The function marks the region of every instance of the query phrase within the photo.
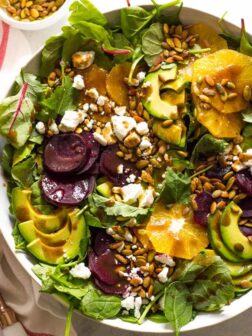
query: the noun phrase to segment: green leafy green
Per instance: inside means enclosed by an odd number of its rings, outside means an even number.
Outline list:
[[[13,179],[15,180],[17,184],[24,188],[30,187],[34,182],[34,180],[33,171],[35,167],[35,163],[34,158],[35,157],[31,156],[26,159],[13,166],[12,171],[11,171]]]
[[[175,330],[176,336],[178,336],[181,328],[192,320],[192,316],[193,307],[191,302],[189,301],[190,293],[189,289],[181,282],[172,282],[165,290],[165,308],[164,312],[167,319],[171,324]]]
[[[43,140],[43,135],[42,135],[37,132],[35,128],[33,128],[32,132],[29,138],[29,141],[36,144],[42,144]]]
[[[185,173],[175,172],[172,168],[168,167],[166,171],[163,186],[161,191],[160,198],[168,204],[179,203],[187,203],[189,202],[190,190],[190,182],[191,184],[190,177]]]
[[[31,133],[32,127],[32,119],[34,111],[33,103],[30,98],[22,96],[23,90],[21,89],[17,95],[8,97],[4,99],[0,105],[0,134],[7,138],[12,145],[17,148],[21,147],[25,144]]]
[[[3,149],[2,152],[1,163],[4,174],[9,177],[11,174],[11,170],[13,159],[14,149],[10,144],[6,144]]]
[[[91,22],[83,21],[79,21],[81,22],[76,22],[73,26],[77,29],[78,29],[81,35],[87,39],[95,40],[97,42],[103,44],[110,45],[111,35],[109,31],[102,26],[96,24]]]
[[[26,144],[26,145],[15,150],[13,157],[13,166],[21,162],[30,156],[34,148],[34,144],[32,143],[31,143]]]
[[[122,316],[118,316],[122,321],[130,323],[134,323],[134,324],[138,323],[138,319],[131,315],[120,315]]]
[[[30,186],[31,188],[32,193],[31,200],[32,198],[32,203],[35,209],[37,209],[42,213],[46,215],[50,214],[54,209],[54,207],[48,203],[47,203],[42,194],[41,188],[40,185],[40,181],[36,181]]]
[[[252,108],[250,105],[246,110],[242,112],[243,121],[247,122],[248,123],[252,123]]]
[[[50,97],[43,100],[41,104],[45,110],[49,111],[50,115],[50,117],[55,119],[58,115],[63,115],[66,110],[70,110],[75,108],[74,97],[75,90],[72,86],[72,82],[70,78],[71,77],[65,76],[62,80],[62,85],[57,87],[54,92],[50,95]]]
[[[26,245],[26,243],[24,239],[19,230],[18,226],[19,222],[17,221],[16,221],[12,231],[12,235],[14,240],[16,250],[17,249],[25,249]]]
[[[25,73],[22,69],[19,75],[16,79],[16,82],[18,86],[18,90],[20,90],[26,82],[27,84],[28,82],[28,87],[26,92],[26,96],[34,103],[36,103],[41,95],[44,91],[43,83],[42,85],[35,75],[29,73]]]
[[[156,62],[160,55],[163,50],[161,43],[164,39],[162,24],[158,22],[159,23],[153,23],[143,35],[142,40],[142,50],[145,56],[144,58],[146,62],[149,66],[152,66]]]
[[[240,44],[240,41],[241,37],[239,36],[237,36],[229,32],[224,26],[223,22],[225,17],[227,13],[226,11],[222,16],[218,22],[219,28],[221,29],[221,33],[220,36],[224,38],[228,43],[229,47],[233,48],[234,49],[238,49]]]
[[[87,40],[82,36],[78,30],[73,27],[69,26],[64,26],[63,28],[62,26],[62,31],[65,38],[65,41],[63,45],[62,54],[62,60],[66,62],[71,60],[71,56],[76,52],[80,50]]]
[[[41,264],[37,264],[32,267],[32,270],[35,274],[42,282],[42,286],[41,291],[52,293],[54,290],[54,281],[50,276],[55,272],[56,268],[55,266],[45,265],[47,264],[39,263]]]
[[[246,55],[251,56],[252,56],[252,46],[249,40],[247,33],[245,29],[245,24],[243,19],[242,22],[242,30],[240,42],[240,52]]]
[[[224,152],[225,149],[228,145],[228,143],[224,140],[217,139],[213,137],[213,136],[209,134],[204,134],[200,139],[195,146],[192,155],[191,160],[192,158],[192,162],[197,162],[200,158],[201,155],[207,156]]]
[[[148,317],[149,320],[156,323],[167,323],[168,321],[164,314],[162,313],[152,313],[154,314],[150,314]]]

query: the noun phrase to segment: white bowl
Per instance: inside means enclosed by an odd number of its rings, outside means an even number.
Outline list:
[[[61,19],[67,15],[69,11],[69,7],[72,1],[73,0],[65,0],[65,3],[56,11],[51,15],[45,18],[40,20],[36,20],[31,22],[27,22],[21,21],[16,20],[10,16],[4,8],[0,8],[0,19],[11,26],[12,27],[22,30],[31,30],[29,31],[41,30],[49,27],[55,24]]]
[[[252,290],[250,292],[235,300],[229,305],[224,307],[221,311],[213,313],[201,313],[191,322],[182,329],[182,331],[189,331],[217,324],[233,317],[252,307]],[[15,254],[15,247],[12,235],[12,223],[9,217],[9,210],[8,212],[9,203],[1,171],[0,172],[0,196],[1,212],[0,229],[2,230],[5,239],[11,250],[17,259],[30,276],[39,284],[41,283],[32,271],[32,267],[35,261],[34,258],[27,254],[21,253]],[[119,319],[113,319],[99,322],[113,327],[131,331],[157,334],[164,333],[173,333],[172,329],[166,324],[155,323],[150,321],[146,321],[141,325],[133,324],[124,322]],[[183,23],[186,24],[204,22],[217,30],[217,22],[218,18],[214,16],[198,10],[192,9],[188,7],[184,7],[180,16]],[[38,68],[41,51],[40,49],[32,58],[25,68],[26,71],[36,73]],[[115,10],[106,14],[107,17],[112,24],[118,23],[119,17],[119,10]],[[226,22],[226,27],[229,31],[235,34],[239,34],[240,29],[230,22]],[[3,145],[4,141],[0,139],[0,150]],[[83,316],[83,322],[86,317]],[[145,7],[150,8],[150,6]]]

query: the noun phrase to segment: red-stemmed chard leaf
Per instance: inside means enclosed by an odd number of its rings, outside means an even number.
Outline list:
[[[128,8],[129,7],[131,6],[130,0],[126,0]]]
[[[109,49],[102,47],[102,51],[105,53],[116,56],[117,55],[126,55],[130,53],[130,50],[126,49]]]
[[[21,90],[20,97],[18,103],[17,108],[14,115],[13,119],[10,126],[9,132],[11,131],[16,120],[18,116],[21,112],[21,108],[24,100],[25,99],[25,95],[28,88],[28,82],[25,82]]]

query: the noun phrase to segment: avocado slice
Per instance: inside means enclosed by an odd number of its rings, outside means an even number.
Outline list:
[[[153,132],[157,137],[166,142],[172,144],[176,145],[180,147],[184,147],[185,146],[186,138],[186,127],[183,122],[183,121],[179,119],[175,121],[172,125],[167,128],[162,126],[162,121],[157,119],[156,119],[153,124]]]
[[[227,261],[225,262],[230,272],[231,276],[235,278],[240,277],[244,275],[250,273],[248,272],[252,271],[252,263],[235,263],[227,262]]]
[[[49,215],[45,215],[40,213],[32,207],[31,200],[31,190],[24,190],[20,188],[14,188],[12,194],[12,199],[13,209],[17,219],[21,222],[28,221],[30,220],[34,221],[34,225],[41,231],[45,233],[51,233],[56,231],[60,229],[67,219],[67,215],[70,210],[66,208],[62,208]]]
[[[29,243],[38,238],[40,239],[43,244],[50,246],[57,246],[64,245],[69,237],[70,235],[71,227],[69,219],[68,219],[63,227],[54,233],[47,234],[37,229],[32,220],[20,223],[18,226],[21,234],[28,243]]]
[[[174,80],[177,75],[177,67],[175,66],[170,69],[165,70],[161,69],[155,72],[148,74],[145,79],[143,84],[150,83],[150,87],[147,87],[147,92],[146,96],[143,100],[143,104],[148,113],[159,119],[178,119],[178,108],[176,105],[172,105],[168,102],[161,99],[160,92],[160,87],[162,86],[163,82],[167,82],[169,80]]]
[[[169,90],[161,94],[161,99],[170,104],[171,105],[175,105],[179,107],[184,105],[186,101],[186,94],[185,90],[183,90],[179,93],[173,90]]]
[[[70,213],[69,214],[69,218],[71,225],[71,232],[65,244],[58,246],[50,246],[43,243],[40,238],[37,238],[28,244],[26,247],[31,254],[32,254],[38,259],[43,262],[50,264],[58,264],[63,262],[67,259],[73,259],[78,255],[81,241],[85,236],[87,232],[87,229],[85,221],[84,216],[79,214],[81,210],[77,209]]]
[[[186,86],[186,81],[181,77],[183,76],[178,75],[176,79],[172,81],[166,82],[162,85],[161,85],[160,89],[163,90],[173,90],[177,92],[180,92],[183,88],[184,90],[185,84]]]
[[[232,279],[233,286],[234,285],[246,291],[252,288],[252,271],[244,275],[237,278]]]
[[[231,201],[226,208],[225,208],[221,218],[220,228],[222,239],[225,244],[232,252],[238,256],[243,259],[248,260],[252,259],[252,243],[247,237],[243,235],[239,228],[238,223],[240,217],[242,212],[238,205]]]
[[[243,261],[243,259],[238,256],[228,249],[224,243],[223,243],[220,231],[220,227],[221,213],[220,211],[216,211],[215,214],[209,216],[208,221],[208,233],[210,242],[212,247],[216,252],[218,254],[228,261],[234,262],[234,263]]]
[[[110,198],[112,194],[112,190],[113,184],[111,182],[107,181],[104,182],[100,184],[96,187],[97,191],[103,196],[107,198]]]

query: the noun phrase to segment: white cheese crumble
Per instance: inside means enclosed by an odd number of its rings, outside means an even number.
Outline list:
[[[45,124],[43,122],[39,121],[36,125],[35,127],[38,133],[43,135],[43,133],[44,135],[46,131]]]
[[[59,134],[59,130],[57,125],[55,121],[53,120],[50,125],[49,128],[50,131],[55,135]]]
[[[133,117],[119,116],[112,116],[112,118],[111,119],[114,132],[114,133],[119,140],[121,141],[128,135],[130,131],[136,127],[136,122]]]
[[[101,96],[98,97],[97,101],[97,105],[102,106],[104,106],[106,101],[107,101],[107,98],[106,97],[101,95]]]
[[[90,106],[90,110],[93,112],[97,112],[98,110],[98,108],[96,104],[91,103]]]
[[[95,140],[103,146],[106,146],[107,145],[107,141],[102,134],[97,133],[99,132],[94,132],[93,135]]]
[[[115,107],[114,110],[115,114],[119,115],[117,116],[122,116],[126,114],[127,108],[126,110],[126,106],[117,106],[119,107]]]
[[[84,112],[88,112],[90,107],[89,103],[85,103],[83,106],[83,110]]]
[[[139,123],[138,123],[136,127],[136,131],[137,131],[139,135],[145,135],[149,133],[149,128],[147,123],[145,122],[141,122]]]
[[[147,149],[152,147],[152,145],[148,138],[144,138],[144,140],[143,138],[139,146],[140,149],[143,150]]]
[[[123,174],[123,167],[124,169],[123,164],[121,164],[117,166],[117,173],[119,174]]]
[[[185,220],[184,218],[180,218],[178,219],[172,218],[171,223],[171,225],[169,227],[169,232],[173,233],[176,237],[184,225],[185,224]]]
[[[147,88],[151,86],[151,82],[149,81],[145,81],[147,82],[143,83],[142,88]]]
[[[76,75],[74,78],[73,85],[72,85],[75,89],[80,90],[84,89],[85,85],[84,80],[82,75]]]
[[[96,88],[92,88],[88,90],[86,90],[85,94],[96,101],[97,101],[97,100],[99,96],[99,94]]]
[[[149,188],[146,190],[144,190],[142,194],[139,198],[139,207],[144,208],[150,207],[153,204],[154,200],[154,190],[153,188]]]
[[[128,175],[130,176],[126,179],[127,183],[134,183],[136,179],[136,176],[134,174],[130,174],[132,175]]]
[[[74,54],[73,53],[72,59],[74,67],[78,69],[83,69],[87,68],[93,63],[95,56],[95,52],[93,51],[79,51]]]
[[[157,276],[159,281],[162,283],[166,283],[168,279],[168,275],[169,269],[168,267],[164,267],[162,271],[157,275],[159,276]]]
[[[88,129],[92,129],[94,122],[94,120],[90,120],[86,126]]]
[[[140,83],[145,79],[146,75],[146,73],[142,71],[138,73],[136,77],[137,77],[137,78]]]
[[[86,267],[84,263],[79,263],[81,264],[78,264],[71,269],[70,272],[71,275],[76,278],[80,278],[85,280],[89,278],[91,275],[91,273],[88,267]]]
[[[140,310],[140,309],[142,305],[142,298],[140,297],[136,297],[135,300],[135,305],[134,314],[135,318],[139,319],[141,315]]]
[[[174,267],[175,266],[175,262],[174,262],[173,258],[166,254],[155,255],[155,260],[170,267]]]
[[[110,122],[107,122],[102,130],[102,134],[106,140],[108,145],[112,145],[112,144],[116,143],[116,139],[113,132],[112,126]]]
[[[132,242],[133,241],[133,237],[131,233],[129,233],[131,232],[127,230],[125,233],[125,240],[129,242]]]
[[[128,296],[128,297],[121,301],[121,305],[123,309],[124,307],[127,311],[132,310],[135,308],[135,300],[133,296]]]
[[[65,132],[72,132],[76,129],[78,125],[82,123],[86,117],[86,113],[81,111],[75,111],[67,110],[64,115],[59,126],[60,131]]]
[[[112,228],[108,228],[107,227],[106,232],[108,235],[112,235],[116,233],[115,232]]]
[[[141,184],[134,184],[132,183],[122,187],[121,190],[122,195],[123,199],[123,201],[129,204],[136,203],[139,197],[142,193],[142,188]]]

